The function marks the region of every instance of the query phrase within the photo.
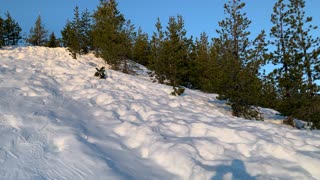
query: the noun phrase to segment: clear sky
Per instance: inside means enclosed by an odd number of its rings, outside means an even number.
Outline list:
[[[215,37],[215,30],[218,26],[218,22],[224,18],[223,9],[223,4],[228,0],[140,0],[118,0],[119,4],[119,10],[125,15],[126,19],[130,19],[136,27],[142,27],[143,31],[151,35],[154,30],[157,17],[161,19],[163,26],[166,26],[169,16],[175,16],[178,14],[182,15],[185,21],[185,26],[189,36],[192,35],[196,37],[202,32],[206,32],[211,37]],[[60,31],[64,26],[68,18],[72,20],[73,14],[73,9],[77,4],[81,10],[87,8],[90,12],[98,6],[100,0],[0,0],[0,12],[2,17],[4,17],[4,12],[9,11],[22,27],[24,34],[29,33],[30,29],[34,24],[38,15],[40,14],[45,25],[49,31],[53,31],[60,37]],[[270,18],[273,6],[276,0],[243,0],[248,5],[244,8],[248,15],[249,19],[253,21],[251,27],[252,34],[255,35],[263,29],[268,33],[271,26],[270,22]],[[306,0],[306,9],[307,16],[313,16],[314,20],[312,24],[320,26],[320,0]],[[320,30],[317,30],[316,34],[320,37]]]

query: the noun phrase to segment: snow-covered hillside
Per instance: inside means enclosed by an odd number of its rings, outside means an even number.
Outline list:
[[[106,66],[102,60],[90,55],[83,56],[74,61],[65,49],[61,48],[52,49],[41,47],[0,48],[0,179],[136,179],[140,180],[147,179],[247,179],[320,179],[320,131],[302,131],[271,123],[251,121],[232,117],[229,108],[222,102],[215,99],[216,95],[187,90],[183,96],[175,97],[170,95],[171,87],[150,82],[146,77],[127,75],[107,69],[108,79],[101,80],[94,77],[95,67]]]

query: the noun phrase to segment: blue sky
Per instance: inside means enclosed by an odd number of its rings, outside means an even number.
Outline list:
[[[188,35],[199,36],[201,32],[206,32],[211,37],[215,37],[215,30],[218,26],[218,21],[224,18],[223,9],[223,4],[228,0],[141,0],[118,0],[119,4],[119,10],[124,14],[126,18],[131,20],[136,27],[142,27],[143,31],[151,35],[155,29],[154,25],[158,16],[165,27],[169,16],[175,16],[179,14],[183,16],[185,21],[185,28],[187,29]],[[14,18],[18,21],[22,28],[24,34],[29,33],[30,28],[34,25],[36,18],[40,14],[47,29],[55,32],[57,36],[60,36],[60,31],[65,24],[68,18],[72,20],[73,14],[73,9],[77,4],[81,10],[87,8],[90,12],[98,6],[100,0],[56,0],[52,1],[42,0],[0,0],[0,13],[3,18],[4,12],[9,11]],[[253,21],[250,29],[254,35],[265,29],[268,33],[271,26],[270,21],[270,17],[275,0],[243,0],[247,5],[245,9],[248,15],[249,19]],[[307,0],[307,4],[306,11],[308,16],[313,16],[314,20],[312,24],[320,26],[320,0]],[[315,34],[320,35],[320,29]]]

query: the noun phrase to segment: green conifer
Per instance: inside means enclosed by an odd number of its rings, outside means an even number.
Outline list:
[[[3,30],[4,32],[3,27],[4,21],[0,15],[0,49],[4,44],[4,35],[3,32],[4,34]]]
[[[86,10],[82,13],[81,18],[80,15],[79,8],[77,5],[74,10],[74,16],[72,21],[68,21],[64,28],[61,32],[62,36],[62,40],[63,44],[67,47],[71,54],[73,58],[77,59],[77,54],[82,55],[80,54],[85,54],[89,52],[89,49],[92,49],[92,38],[91,33],[92,29],[90,13]]]
[[[35,23],[35,27],[33,27],[30,29],[30,33],[28,39],[27,37],[26,42],[32,45],[37,46],[43,46],[47,44],[48,38],[47,40],[48,32],[45,28],[45,27],[42,23],[41,16],[39,15]]]
[[[292,22],[292,17],[295,13],[282,0],[278,0],[278,1],[274,6],[273,13],[271,17],[271,21],[274,25],[271,30],[270,35],[272,39],[270,44],[276,47],[272,54],[272,63],[280,68],[276,68],[273,73],[275,77],[279,96],[280,102],[278,109],[283,115],[288,116],[287,123],[294,126],[293,116],[295,111],[301,107],[303,102],[304,91],[303,86],[303,70],[302,59],[300,55],[296,49],[297,45],[294,40],[296,35],[293,29]]]
[[[216,32],[220,35],[219,39],[214,39],[220,46],[218,54],[219,54],[219,59],[218,61],[222,75],[219,81],[219,88],[221,92],[221,98],[229,100],[232,105],[234,115],[242,115],[247,112],[246,118],[252,115],[251,119],[259,119],[259,117],[255,117],[256,113],[249,113],[252,105],[256,105],[258,97],[261,91],[261,83],[258,77],[260,67],[262,63],[262,59],[261,55],[264,54],[265,48],[257,48],[264,45],[264,38],[265,36],[263,32],[253,41],[249,39],[250,32],[248,30],[249,26],[251,22],[242,11],[246,4],[240,1],[242,0],[229,0],[227,4],[224,5],[225,13],[228,16],[223,20],[219,22],[220,29]],[[242,111],[244,112],[237,112]]]
[[[4,19],[3,26],[3,37],[4,45],[9,46],[13,46],[18,45],[19,40],[23,37],[21,37],[21,32],[22,30],[20,26],[12,17],[8,11],[7,13],[5,13],[6,18]]]
[[[186,31],[184,28],[184,22],[182,16],[178,15],[177,18],[173,17],[170,17],[169,20],[168,24],[167,29],[165,32],[166,36],[164,43],[164,50],[166,53],[166,63],[167,70],[165,74],[173,87],[177,87],[182,83],[181,79],[184,74],[183,70],[186,66],[184,65],[187,63],[188,51],[188,40],[186,37]]]
[[[117,70],[121,68],[121,62],[126,59],[126,55],[127,50],[123,48],[126,39],[123,33],[125,32],[124,30],[125,20],[124,15],[117,9],[118,3],[114,0],[106,1],[108,0],[100,0],[100,3],[93,15],[94,21],[93,29],[92,33],[93,39],[93,45],[95,49],[97,55],[102,57],[106,62],[112,66],[112,68]]]
[[[163,50],[164,36],[163,28],[159,16],[155,25],[156,27],[156,32],[153,33],[151,41],[151,63],[150,68],[154,71],[155,71],[156,78],[158,81],[158,82],[163,84],[164,83],[166,79],[165,74],[164,72],[166,67],[165,67],[163,59],[164,59],[165,54]]]
[[[92,28],[92,19],[91,14],[86,8],[81,14],[80,25],[79,29],[81,49],[81,53],[86,54],[91,50],[93,49]]]
[[[60,47],[59,42],[56,37],[53,31],[50,35],[49,40],[47,44],[48,47],[52,48],[59,47],[59,45]]]
[[[65,47],[67,47],[70,52],[72,57],[75,59],[77,58],[77,54],[81,53],[80,52],[80,46],[79,39],[77,35],[78,35],[75,28],[74,27],[71,22],[68,21],[64,28],[61,32],[62,36],[62,42]]]
[[[210,54],[210,49],[208,37],[206,33],[201,33],[199,40],[198,37],[195,42],[194,51],[193,49],[194,57],[192,64],[189,68],[190,68],[191,75],[191,80],[193,88],[196,88],[206,92],[213,92],[214,87],[213,86],[214,81],[212,72],[213,65],[214,65],[211,60],[212,60]]]
[[[313,114],[320,114],[319,108],[312,108],[316,105],[314,104],[319,102],[316,97],[319,92],[319,87],[315,82],[320,79],[319,72],[320,63],[319,59],[320,49],[320,37],[314,38],[310,33],[318,28],[310,24],[312,21],[312,17],[306,17],[304,8],[305,8],[305,0],[289,0],[287,13],[289,28],[289,35],[290,45],[293,50],[293,56],[295,60],[299,63],[299,70],[302,72],[298,72],[303,76],[301,81],[297,86],[301,86],[298,88],[299,92],[299,100],[294,100],[299,103],[293,111],[293,116],[302,119],[306,121],[318,122],[320,121],[320,117]]]
[[[150,60],[151,48],[150,44],[148,40],[148,34],[144,33],[143,33],[141,28],[139,28],[137,34],[137,36],[134,42],[133,49],[133,59],[137,62],[145,66],[149,66],[151,64]]]

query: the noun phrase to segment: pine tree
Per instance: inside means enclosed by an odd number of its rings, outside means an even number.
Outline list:
[[[74,10],[74,16],[72,21],[68,21],[64,28],[61,32],[62,36],[62,41],[64,45],[68,47],[68,49],[73,57],[73,58],[77,59],[77,54],[80,54],[79,55],[88,53],[90,49],[92,49],[92,36],[91,30],[92,32],[92,27],[90,13],[86,9],[82,14],[80,18],[80,15],[79,8],[77,5]]]
[[[179,85],[185,85],[185,86],[190,84],[189,73],[188,67],[191,59],[190,57],[192,46],[192,39],[186,37],[186,31],[184,28],[184,22],[183,17],[179,15],[176,17],[170,17],[166,30],[167,31],[163,31],[160,19],[157,19],[156,27],[157,31],[153,33],[151,41],[151,69],[155,71],[156,77],[159,83],[166,83],[172,86],[174,90],[173,94],[178,95],[183,91],[179,91]]]
[[[117,9],[118,3],[114,0],[100,0],[100,3],[97,9],[94,13],[93,18],[94,18],[94,22],[92,34],[93,38],[93,45],[95,49],[97,55],[102,57],[106,62],[112,66],[112,68],[117,70],[120,69],[121,62],[125,59],[127,55],[126,52],[127,50],[123,48],[124,41],[125,39],[123,34],[124,30],[125,20],[124,15],[120,13],[121,12]]]
[[[13,46],[17,45],[19,41],[22,37],[21,36],[21,32],[22,30],[18,23],[12,18],[9,12],[8,12],[6,13],[5,14],[6,18],[3,23],[3,35],[4,45],[7,46]]]
[[[224,60],[220,64],[221,69],[223,74],[220,78],[220,82],[221,98],[228,99],[232,106],[234,115],[239,116],[244,116],[247,118],[256,118],[256,112],[251,112],[251,105],[256,105],[259,94],[261,91],[261,83],[258,77],[259,73],[259,69],[262,63],[263,57],[260,56],[265,52],[265,48],[257,48],[264,45],[264,33],[258,36],[254,42],[249,39],[250,32],[248,30],[251,21],[246,17],[246,13],[242,13],[241,10],[245,7],[245,3],[241,2],[241,0],[229,0],[227,4],[224,5],[225,13],[227,15],[226,19],[219,22],[220,29],[216,31],[220,35],[219,39],[215,39],[216,43],[220,44],[219,53],[219,58],[218,62]]]
[[[264,70],[262,77],[262,85],[261,96],[259,99],[259,106],[271,108],[276,109],[279,107],[279,103],[278,94],[276,86],[276,83],[273,74],[271,73],[267,75]]]
[[[133,55],[133,48],[134,40],[136,36],[135,29],[134,25],[132,24],[130,20],[127,20],[125,24],[122,31],[120,33],[121,41],[120,45],[122,50],[123,55],[122,56],[122,72],[127,73],[129,73],[128,59],[132,59]]]
[[[287,123],[294,126],[293,116],[295,110],[299,109],[302,105],[303,88],[303,69],[301,56],[299,54],[296,49],[297,45],[294,41],[296,35],[291,24],[292,23],[290,17],[294,15],[294,11],[290,10],[283,0],[279,0],[274,6],[273,13],[271,17],[271,21],[274,25],[271,30],[270,35],[272,39],[271,44],[276,46],[276,50],[272,54],[272,63],[280,68],[276,68],[273,73],[275,75],[276,83],[278,86],[278,92],[280,96],[281,103],[278,109],[284,114],[282,115],[288,116]]]
[[[153,32],[152,38],[151,41],[151,63],[150,68],[154,71],[155,71],[156,78],[158,81],[158,82],[163,84],[165,81],[166,80],[165,73],[164,73],[166,68],[165,65],[163,58],[164,59],[165,54],[163,50],[164,36],[163,28],[161,22],[160,18],[158,17],[155,25],[156,29],[156,32]]]
[[[53,31],[50,35],[49,40],[47,44],[47,47],[53,48],[61,46],[59,44],[59,42],[56,37]]]
[[[184,22],[183,17],[179,15],[176,17],[170,17],[167,28],[165,32],[166,37],[165,37],[163,45],[163,49],[165,57],[162,61],[163,61],[162,65],[164,65],[163,69],[165,69],[164,74],[168,79],[171,86],[173,86],[174,90],[181,85],[183,85],[188,82],[186,82],[188,72],[187,71],[189,60],[189,54],[190,50],[191,40],[186,37],[186,31],[184,28]]]
[[[69,31],[70,33],[72,26],[71,28],[71,24],[69,20],[67,20],[67,22],[63,29],[62,31],[61,29],[61,33],[62,37],[61,40],[63,48],[64,47],[68,47],[69,43],[69,38],[70,40],[69,35]]]
[[[68,21],[64,28],[61,32],[62,36],[62,42],[64,47],[68,47],[68,49],[70,52],[72,57],[75,59],[77,58],[77,53],[80,53],[80,47],[79,38],[78,38],[76,30],[71,22]]]
[[[320,116],[319,118],[320,110],[312,108],[314,105],[314,103],[320,103],[315,96],[319,93],[319,88],[315,82],[320,79],[319,72],[320,63],[319,59],[320,49],[320,37],[314,38],[311,36],[310,32],[317,29],[317,27],[310,24],[312,21],[312,17],[305,17],[305,0],[289,0],[288,9],[288,20],[290,27],[289,31],[290,35],[290,44],[293,49],[296,58],[299,62],[301,67],[302,73],[305,78],[302,79],[302,88],[299,88],[300,92],[300,97],[299,106],[293,111],[293,116],[303,119],[307,121],[315,121],[320,122]],[[318,118],[314,117],[314,114],[318,114]]]
[[[3,30],[4,32],[3,27],[4,21],[0,15],[0,49],[4,44],[4,33]]]
[[[76,54],[81,54],[81,31],[80,33],[81,25],[82,25],[81,22],[79,10],[79,8],[77,5],[74,10],[74,14],[73,21],[71,21],[71,31],[68,32],[70,32],[71,42],[70,40],[69,50],[75,59],[76,59]]]
[[[92,50],[93,43],[92,34],[92,19],[91,14],[86,8],[85,11],[82,12],[80,22],[80,31],[79,29],[80,36],[81,52],[85,54],[89,52],[89,50]]]
[[[300,54],[300,58],[302,59],[303,63],[303,71],[307,78],[306,84],[307,86],[307,91],[310,97],[315,95],[319,90],[314,82],[320,79],[319,72],[320,61],[318,61],[320,53],[320,37],[314,38],[310,35],[311,30],[315,30],[319,27],[310,25],[308,26],[305,25],[312,22],[312,17],[305,17],[305,10],[304,12],[305,4],[305,0],[290,0],[290,4],[288,6],[291,12],[290,21],[291,28],[294,33],[292,35],[292,40],[295,44],[296,53]]]
[[[26,42],[32,45],[37,46],[42,46],[46,45],[48,40],[47,41],[48,32],[45,28],[45,27],[42,23],[41,16],[39,15],[35,23],[35,27],[33,27],[30,29],[30,33],[28,39],[27,37]]]
[[[320,66],[320,62],[317,62],[318,56],[319,56],[319,52],[320,38],[318,37],[315,39],[311,36],[309,32],[318,28],[310,25],[305,28],[305,24],[312,22],[312,17],[305,17],[305,11],[304,13],[305,4],[305,0],[290,0],[288,7],[290,10],[290,18],[289,22],[292,35],[291,39],[295,45],[295,52],[299,54],[302,60],[304,64],[304,73],[306,74],[307,80],[308,93],[312,96],[318,91],[314,82],[318,78],[316,74],[318,70],[312,69]]]
[[[201,33],[199,40],[198,37],[195,42],[194,50],[193,51],[195,56],[191,66],[190,67],[192,86],[197,89],[199,89],[206,92],[214,92],[214,87],[213,83],[215,82],[214,77],[214,64],[213,60],[210,55],[210,49],[208,37],[206,33]]]
[[[137,33],[137,37],[135,39],[133,47],[133,59],[137,62],[145,66],[149,66],[151,64],[150,60],[151,48],[148,38],[148,34],[147,33],[143,33],[141,28],[139,28]]]

